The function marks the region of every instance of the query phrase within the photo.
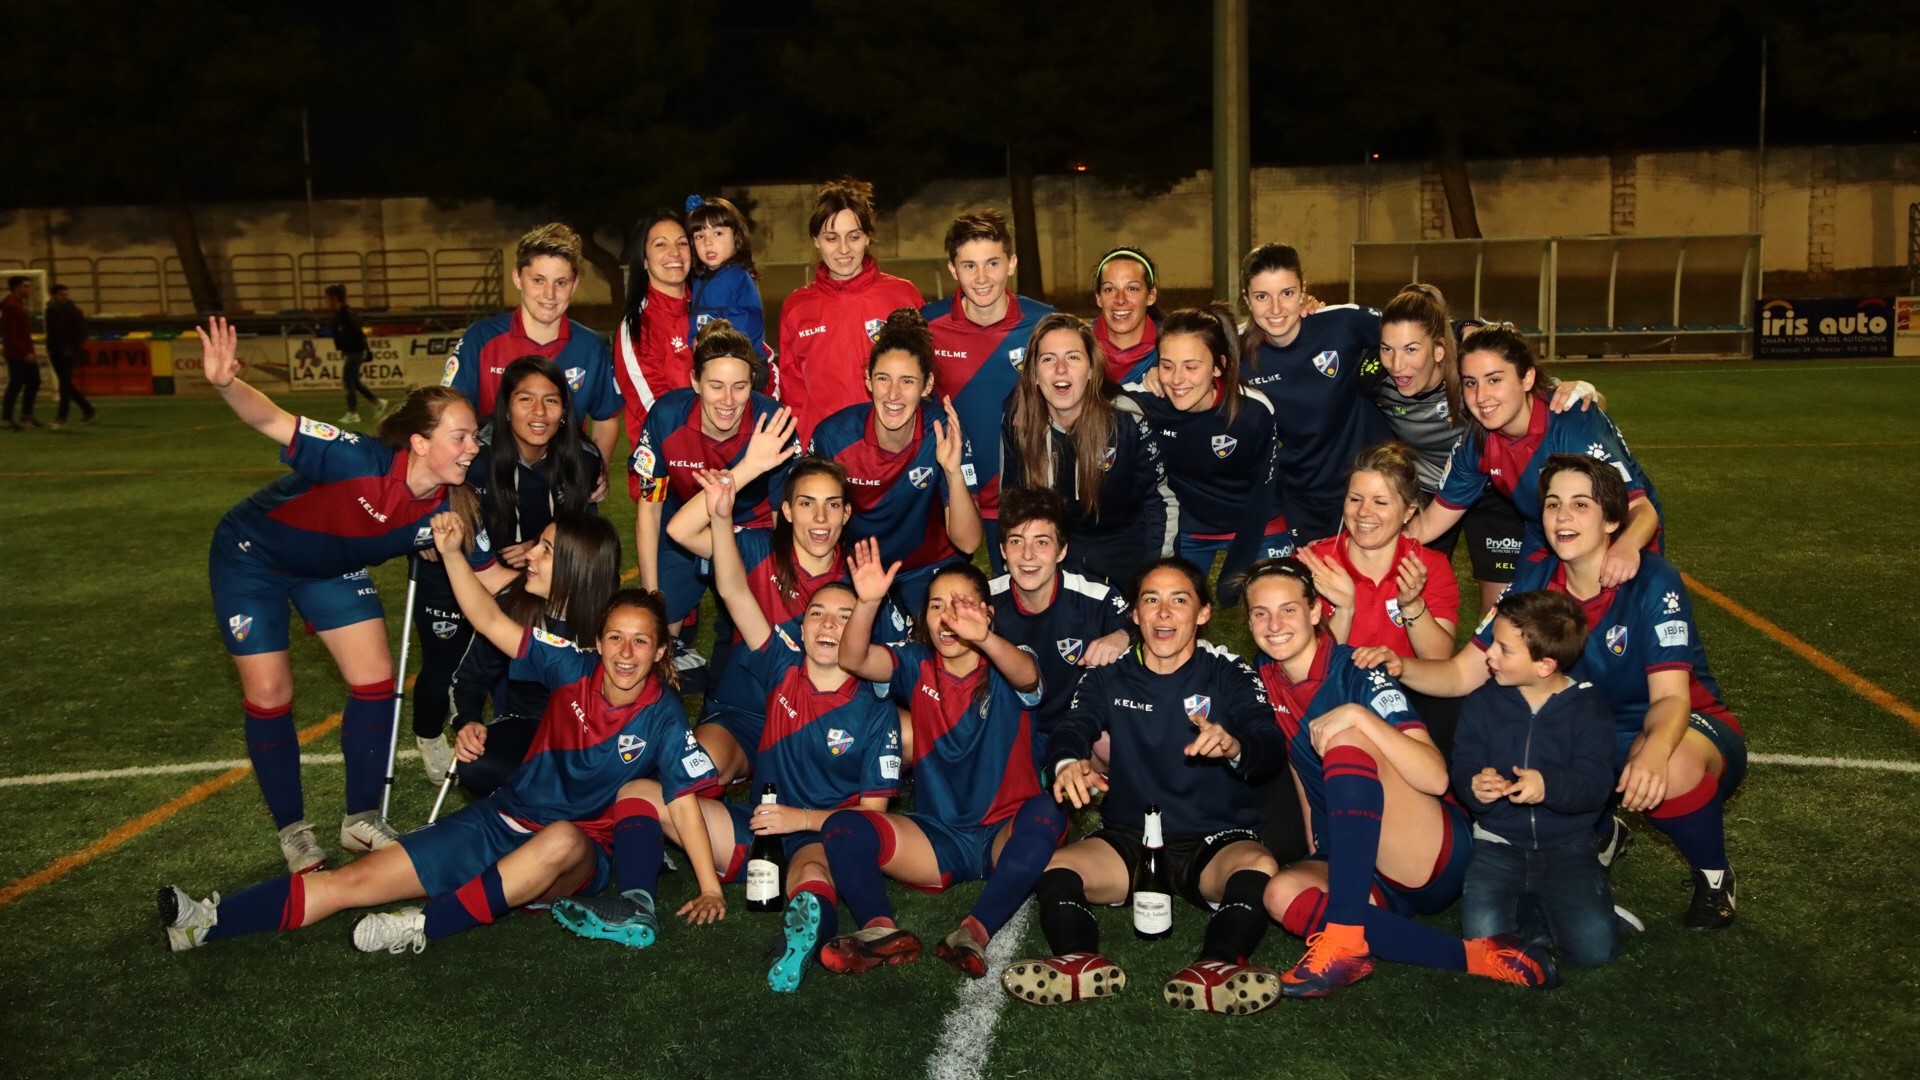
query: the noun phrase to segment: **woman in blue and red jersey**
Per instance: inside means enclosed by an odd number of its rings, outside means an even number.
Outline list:
[[[1509,592],[1555,589],[1579,601],[1591,626],[1582,657],[1569,674],[1598,686],[1614,714],[1620,809],[1645,812],[1649,823],[1670,837],[1692,868],[1694,895],[1684,922],[1693,931],[1724,929],[1734,919],[1735,881],[1725,849],[1723,805],[1744,778],[1747,753],[1743,728],[1725,703],[1708,665],[1686,586],[1678,570],[1658,552],[1637,551],[1637,574],[1615,585],[1605,584],[1609,568],[1617,565],[1615,548],[1636,543],[1626,536],[1633,514],[1628,485],[1612,463],[1582,454],[1554,454],[1541,466],[1536,490],[1549,549],[1522,563]],[[1484,619],[1471,645],[1447,660],[1396,660],[1378,652],[1362,657],[1362,662],[1385,664],[1411,687],[1437,695],[1464,696],[1489,680],[1483,654],[1492,646],[1492,619]],[[1625,844],[1625,827],[1616,819],[1603,819],[1599,841],[1609,861]]]
[[[821,830],[833,878],[859,929],[825,943],[820,962],[831,971],[852,974],[916,959],[922,947],[917,935],[895,926],[884,883],[887,876],[920,890],[941,891],[958,882],[985,879],[986,885],[967,917],[935,947],[936,956],[977,980],[986,974],[985,946],[1029,894],[1068,828],[1064,812],[1042,786],[1033,759],[1030,710],[1040,702],[1040,671],[1034,655],[993,632],[988,580],[973,564],[956,562],[941,568],[931,581],[926,606],[912,642],[883,646],[872,643],[874,619],[900,565],[884,563],[874,540],[855,547],[853,579],[859,602],[841,640],[841,664],[849,673],[874,683],[888,683],[890,699],[910,713],[905,749],[915,771],[915,812],[906,815],[842,809]]]
[[[781,308],[778,353],[780,396],[794,411],[802,444],[810,444],[814,427],[834,413],[870,399],[863,377],[871,344],[890,313],[904,307],[919,308],[923,301],[916,285],[881,271],[868,251],[876,227],[872,184],[848,177],[821,185],[808,229],[818,256],[813,281],[788,295]]]
[[[1237,602],[1236,577],[1258,557],[1291,554],[1292,538],[1274,500],[1276,449],[1274,412],[1266,396],[1242,386],[1232,316],[1222,305],[1204,309],[1182,309],[1171,314],[1160,329],[1158,366],[1154,369],[1156,392],[1133,395],[1151,427],[1159,432],[1169,485],[1180,506],[1176,553],[1206,571],[1220,551],[1227,552],[1219,587],[1222,604]]]
[[[1170,552],[1178,523],[1157,434],[1133,399],[1108,380],[1094,329],[1075,315],[1057,312],[1044,316],[1032,332],[1019,382],[1007,403],[1001,430],[1003,473],[1005,487],[1049,488],[1060,494],[1070,513],[1070,530],[1058,539],[1067,545],[1066,569],[1125,588],[1143,565]]]
[[[1447,533],[1491,486],[1509,497],[1526,522],[1520,561],[1546,548],[1547,540],[1541,526],[1541,490],[1537,481],[1542,465],[1556,453],[1581,453],[1604,462],[1617,471],[1627,485],[1630,511],[1619,536],[1608,547],[1601,585],[1612,588],[1635,576],[1643,550],[1662,551],[1662,516],[1655,488],[1607,414],[1602,410],[1555,412],[1552,407],[1553,386],[1525,338],[1506,327],[1489,327],[1472,334],[1462,346],[1460,381],[1465,404],[1466,434],[1455,447],[1440,490],[1421,518],[1418,534],[1424,543]]]
[[[1116,386],[1138,381],[1158,364],[1157,342],[1162,315],[1157,306],[1158,295],[1155,268],[1150,258],[1138,248],[1123,246],[1111,249],[1096,263],[1094,300],[1100,314],[1093,324],[1093,333],[1103,355],[1107,381]]]
[[[657,596],[630,589],[617,593],[593,622],[598,654],[583,652],[569,641],[519,626],[497,609],[476,577],[456,563],[449,574],[477,633],[515,648],[517,668],[554,689],[538,738],[508,784],[490,796],[339,870],[282,876],[222,899],[195,901],[174,885],[159,890],[159,909],[171,948],[178,953],[232,935],[306,927],[338,911],[427,896],[425,907],[368,915],[355,924],[352,941],[359,951],[420,952],[432,940],[501,918],[518,905],[601,889],[609,875],[608,844],[616,851],[623,892],[646,896],[644,909],[652,917],[650,887],[629,882],[642,866],[658,877],[661,823],[642,800],[624,797],[640,777],[658,777],[672,795],[669,808],[701,884],[701,895],[680,910],[693,923],[723,918],[724,906],[708,847],[701,793],[717,789],[709,766],[692,751],[680,700],[670,689],[671,653]],[[458,556],[463,530],[454,515],[442,514],[432,523],[436,542],[446,555]],[[470,756],[475,734],[462,739],[461,755]],[[644,943],[658,930],[655,919]]]
[[[972,555],[984,538],[973,458],[950,399],[945,401],[944,417],[922,406],[935,393],[932,339],[922,316],[910,308],[890,313],[870,352],[866,372],[871,401],[840,410],[816,427],[809,453],[840,462],[846,469],[855,514],[847,532],[856,540],[877,539],[881,558],[904,567],[896,580],[906,609],[919,610],[935,569],[958,555]]]
[[[1447,765],[1399,685],[1384,672],[1357,667],[1351,647],[1338,644],[1325,632],[1312,572],[1299,559],[1262,560],[1250,569],[1245,590],[1250,632],[1263,657],[1258,667],[1277,721],[1287,736],[1294,786],[1308,824],[1309,855],[1274,874],[1264,895],[1266,910],[1292,933],[1307,938],[1308,952],[1279,979],[1282,996],[1321,998],[1371,974],[1371,957],[1453,970],[1535,987],[1554,986],[1558,973],[1546,951],[1505,937],[1465,941],[1416,922],[1413,916],[1445,910],[1460,894],[1471,845],[1469,817],[1450,797]]]
[[[693,385],[668,392],[654,405],[635,444],[631,467],[640,484],[636,526],[637,555],[641,584],[664,594],[674,630],[696,609],[702,589],[696,558],[665,534],[662,523],[688,501],[697,501],[700,489],[694,476],[700,469],[723,469],[745,464],[756,478],[745,486],[736,505],[736,526],[767,529],[772,523],[772,507],[780,501],[787,459],[798,452],[788,412],[770,397],[752,391],[757,372],[765,365],[749,341],[724,320],[715,320],[704,329],[694,351]]]
[[[241,681],[248,751],[291,873],[323,866],[326,856],[306,821],[300,775],[300,750],[292,713],[293,686],[288,619],[289,601],[315,630],[332,655],[351,691],[342,715],[341,742],[346,761],[346,796],[340,843],[350,851],[369,851],[394,842],[380,809],[385,769],[392,738],[394,671],[381,604],[366,568],[430,544],[432,515],[452,507],[470,522],[478,519],[474,494],[460,485],[478,451],[474,411],[457,391],[439,387],[419,389],[381,422],[377,441],[287,412],[241,379],[235,330],[216,316],[202,333],[204,375],[241,419],[283,447],[280,458],[294,470],[230,509],[214,532],[208,564],[214,612]],[[513,576],[489,556],[483,532],[480,541],[464,554],[498,588]]]
[[[897,711],[874,687],[842,669],[840,645],[858,598],[846,580],[825,581],[814,588],[797,616],[785,617],[783,608],[762,610],[730,526],[735,483],[726,472],[701,473],[712,530],[715,585],[742,637],[728,677],[753,684],[763,692],[756,719],[754,776],[757,783],[773,785],[778,803],[727,804],[734,816],[737,844],[748,845],[752,835],[779,835],[787,856],[782,950],[767,974],[770,987],[779,993],[796,990],[821,941],[835,937],[837,899],[819,829],[834,810],[849,807],[884,814],[899,788],[903,755]]]

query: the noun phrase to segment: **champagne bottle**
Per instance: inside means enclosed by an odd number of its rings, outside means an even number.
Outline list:
[[[747,910],[754,912],[776,912],[782,910],[781,887],[785,861],[784,847],[780,835],[756,835],[751,847],[745,873]],[[775,806],[778,801],[774,783],[767,783],[763,788],[760,802],[762,806]]]
[[[1164,849],[1161,816],[1158,806],[1151,805],[1146,809],[1142,857],[1136,869],[1132,901],[1133,924],[1136,936],[1145,940],[1158,940],[1171,935],[1171,889],[1170,874]]]

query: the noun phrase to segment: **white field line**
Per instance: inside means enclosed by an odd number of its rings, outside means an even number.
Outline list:
[[[114,769],[24,775],[0,777],[0,787],[48,785],[162,775],[204,772],[221,772],[238,767],[251,767],[248,759],[165,764]],[[301,760],[302,765],[338,765],[344,762],[343,753],[302,753]],[[402,750],[396,755],[399,760],[416,759],[419,755],[418,750]]]
[[[1885,759],[1861,759],[1783,754],[1751,754],[1748,760],[1753,763],[1805,767],[1841,768],[1913,773],[1920,774],[1920,762]]]
[[[973,1080],[985,1074],[993,1043],[998,1014],[1006,1002],[1006,995],[1000,984],[999,974],[1012,955],[1026,929],[1034,903],[1029,899],[990,941],[987,951],[988,973],[985,978],[964,981],[959,989],[955,1006],[946,1016],[941,1035],[927,1063],[927,1075],[934,1080]]]

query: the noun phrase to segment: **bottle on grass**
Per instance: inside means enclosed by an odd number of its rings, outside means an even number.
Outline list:
[[[1137,937],[1146,940],[1157,940],[1170,936],[1172,903],[1170,873],[1164,849],[1161,816],[1158,806],[1148,806],[1145,815],[1143,853],[1133,883],[1132,912],[1134,929]]]

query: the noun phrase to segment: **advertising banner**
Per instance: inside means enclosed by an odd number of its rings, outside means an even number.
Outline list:
[[[1904,357],[1920,356],[1920,297],[1899,297],[1894,300],[1894,355]]]
[[[1893,302],[1886,298],[1777,298],[1758,301],[1756,308],[1755,358],[1807,358],[1884,357],[1893,356],[1895,315]]]
[[[457,333],[367,337],[371,356],[361,365],[360,376],[365,385],[376,392],[403,391],[413,387],[438,384],[447,358],[453,353],[461,335]],[[294,390],[341,390],[345,361],[329,338],[285,338],[289,382]]]
[[[150,396],[153,392],[153,366],[149,342],[144,340],[86,341],[85,351],[73,372],[75,384],[82,393],[91,396]]]

